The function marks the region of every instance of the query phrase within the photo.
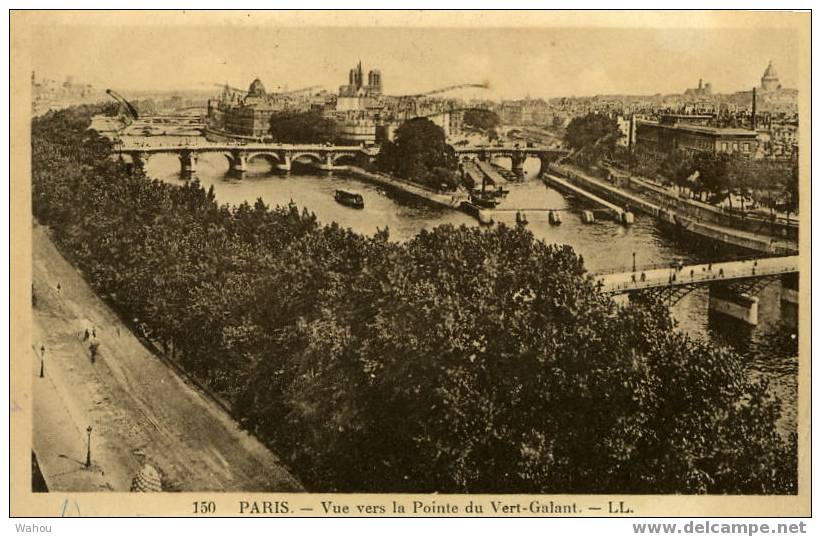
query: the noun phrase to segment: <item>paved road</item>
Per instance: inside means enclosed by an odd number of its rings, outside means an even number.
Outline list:
[[[96,295],[78,273],[57,251],[43,226],[35,226],[33,230],[33,273],[37,304],[33,311],[34,337],[32,344],[34,387],[33,446],[49,489],[70,491],[129,490],[132,479],[145,462],[161,471],[165,486],[171,490],[196,491],[299,491],[302,486],[260,442],[240,429],[232,417],[143,346]],[[101,354],[93,365],[82,337],[85,328],[95,328]],[[86,427],[92,426],[92,468],[85,469]],[[41,344],[45,346],[45,378],[39,378]]]

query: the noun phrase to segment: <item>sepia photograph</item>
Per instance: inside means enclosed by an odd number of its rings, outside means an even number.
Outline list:
[[[11,513],[26,516],[243,515],[338,516],[621,516],[736,514],[797,517],[809,515],[809,262],[810,13],[806,12],[440,12],[34,11],[11,11],[11,210],[12,216]]]

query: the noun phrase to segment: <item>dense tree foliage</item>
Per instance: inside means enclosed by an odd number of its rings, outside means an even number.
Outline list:
[[[496,137],[496,129],[501,123],[499,116],[491,110],[483,109],[467,109],[463,115],[463,123],[465,127],[472,128],[490,136]]]
[[[453,148],[447,144],[444,130],[428,119],[424,118],[415,118],[403,123],[395,132],[394,141],[383,141],[376,163],[379,170],[434,188],[440,188],[443,183],[452,189],[457,183],[454,172],[457,166],[457,160]]]
[[[762,383],[751,379],[738,355],[676,332],[664,307],[650,302],[619,306],[597,291],[585,273],[582,260],[567,246],[548,246],[525,229],[440,226],[403,244],[389,242],[387,230],[368,238],[333,225],[320,227],[313,216],[290,207],[269,208],[263,203],[222,206],[195,181],[183,187],[154,181],[108,158],[109,143],[86,129],[93,109],[79,108],[33,120],[33,198],[35,215],[53,229],[53,236],[127,319],[144,321],[155,338],[166,343],[187,370],[229,401],[238,420],[280,454],[310,490],[351,491],[609,493],[794,493],[796,489],[796,442],[783,440],[775,430],[780,406]]]
[[[798,158],[787,160],[755,159],[731,154],[706,152],[694,153],[681,150],[673,151],[661,158],[639,147],[634,149],[632,157],[632,169],[636,174],[654,178],[685,188],[695,196],[718,203],[724,201],[732,194],[751,198],[763,206],[790,213],[798,211]],[[628,156],[625,151],[616,151],[615,158],[622,166],[628,166]]]
[[[615,119],[603,114],[595,113],[590,113],[586,115],[573,118],[565,129],[564,138],[565,143],[576,153],[575,158],[579,163],[588,166],[596,163],[604,156],[612,154],[615,150],[617,141],[623,136]]]
[[[323,117],[320,113],[312,111],[284,111],[275,113],[270,118],[270,133],[275,141],[286,143],[303,143],[307,144],[326,143],[334,143],[338,137],[338,124],[332,119]]]

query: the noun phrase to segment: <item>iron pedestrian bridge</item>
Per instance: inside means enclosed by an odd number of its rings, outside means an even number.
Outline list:
[[[640,267],[633,271],[592,275],[593,279],[601,292],[612,295],[627,294],[638,291],[651,290],[661,291],[661,297],[677,301],[695,287],[722,282],[743,284],[743,292],[756,292],[769,283],[777,276],[798,273],[800,264],[798,256],[782,256],[749,259],[725,262],[661,267]]]

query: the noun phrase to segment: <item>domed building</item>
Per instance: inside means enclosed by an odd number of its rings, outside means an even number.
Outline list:
[[[771,59],[761,79],[761,90],[765,92],[772,92],[781,89],[781,85],[779,81],[778,75],[773,65]]]
[[[255,78],[249,86],[246,94],[239,97],[238,101],[233,100],[223,107],[221,117],[222,126],[225,132],[230,134],[261,139],[269,133],[271,115],[286,108],[288,104],[287,98],[276,94],[267,94],[264,84],[259,78]]]
[[[266,95],[265,87],[259,78],[257,78],[250,84],[248,92],[248,96],[253,97],[265,97]]]
[[[758,98],[757,103],[759,112],[795,114],[797,111],[797,103],[798,93],[797,89],[783,87],[778,74],[771,60],[761,78],[760,88],[758,90]]]

